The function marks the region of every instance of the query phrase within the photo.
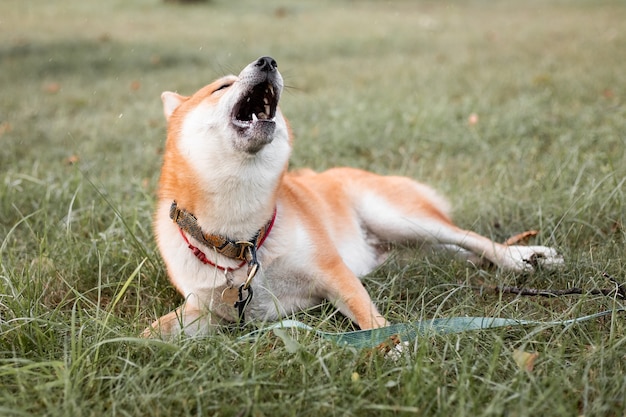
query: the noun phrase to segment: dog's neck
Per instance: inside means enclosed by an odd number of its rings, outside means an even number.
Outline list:
[[[203,263],[211,264],[223,270],[228,270],[228,268],[223,268],[207,259],[203,252],[191,245],[186,236],[185,233],[204,245],[222,255],[235,260],[243,261],[237,268],[243,266],[246,262],[250,263],[256,260],[256,251],[262,244],[272,229],[276,216],[276,211],[275,209],[272,217],[252,238],[245,240],[233,240],[225,236],[210,234],[204,232],[198,224],[196,217],[184,209],[180,209],[175,200],[170,207],[170,217],[173,222],[177,224],[185,241],[193,251],[195,256],[199,258]]]
[[[160,198],[169,202],[176,200],[180,207],[194,214],[201,228],[208,233],[226,236],[235,240],[248,240],[272,218],[276,205],[276,193],[284,173],[284,169],[277,169],[276,162],[266,155],[253,155],[233,161],[215,159],[212,164],[208,164],[208,175],[196,175],[197,181],[190,181],[187,171],[193,167],[176,167],[169,161],[164,161],[164,168],[176,173],[169,176],[167,182],[163,176],[160,185]]]

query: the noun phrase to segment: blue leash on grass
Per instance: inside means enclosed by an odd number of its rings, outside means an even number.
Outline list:
[[[502,318],[480,317],[459,317],[432,319],[409,323],[394,324],[386,327],[374,329],[332,333],[319,330],[296,320],[284,320],[254,331],[240,337],[239,340],[245,340],[258,337],[274,329],[285,329],[294,328],[312,332],[324,339],[331,341],[339,345],[350,346],[357,348],[370,348],[375,347],[389,340],[392,336],[397,335],[401,341],[412,341],[420,335],[431,334],[449,334],[470,331],[506,327],[537,325],[551,326],[575,324],[616,313],[626,311],[623,307],[562,321],[549,321],[521,320]]]

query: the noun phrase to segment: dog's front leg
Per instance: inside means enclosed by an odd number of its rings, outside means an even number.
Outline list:
[[[211,320],[211,314],[206,311],[193,306],[188,303],[185,304],[173,311],[161,317],[155,321],[141,333],[141,337],[146,338],[153,338],[169,339],[182,334],[189,336],[200,336],[208,334],[212,325]]]
[[[337,255],[337,258],[324,264],[321,272],[325,294],[325,298],[332,302],[340,311],[343,314],[351,319],[363,330],[387,326],[389,324],[386,320],[378,311],[360,280],[345,264]]]

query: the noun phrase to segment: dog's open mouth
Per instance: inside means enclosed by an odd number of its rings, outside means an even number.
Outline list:
[[[270,122],[274,124],[278,100],[273,84],[267,82],[263,82],[253,87],[235,106],[233,111],[232,122],[235,126],[244,129],[248,128],[259,122],[266,123]]]

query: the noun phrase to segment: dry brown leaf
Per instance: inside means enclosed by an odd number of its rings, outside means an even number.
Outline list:
[[[608,89],[604,89],[602,94],[603,94],[604,97],[608,99],[613,98],[615,95],[612,89],[606,88]]]
[[[528,352],[518,349],[514,349],[513,354],[513,358],[515,362],[520,369],[528,372],[532,372],[534,368],[534,364],[539,355],[537,352]]]
[[[0,123],[0,136],[1,136],[6,133],[8,133],[12,131],[12,127],[10,123],[5,121],[5,122]]]
[[[50,82],[43,85],[43,91],[50,94],[55,94],[59,92],[61,88],[61,87],[60,83],[56,82]]]
[[[277,7],[274,11],[274,16],[277,18],[282,18],[286,17],[288,13],[287,8],[283,7]]]
[[[108,33],[101,33],[97,38],[99,42],[110,42],[112,39],[111,35]]]
[[[76,155],[72,155],[68,157],[64,160],[64,161],[66,165],[73,165],[79,162],[79,157]]]
[[[610,228],[610,232],[613,233],[617,233],[622,231],[623,230],[623,226],[620,221],[615,220],[612,224]]]
[[[504,244],[508,246],[512,245],[521,244],[527,244],[530,238],[534,237],[534,236],[538,235],[539,232],[534,230],[529,230],[531,231],[526,231],[512,236],[505,241]]]

